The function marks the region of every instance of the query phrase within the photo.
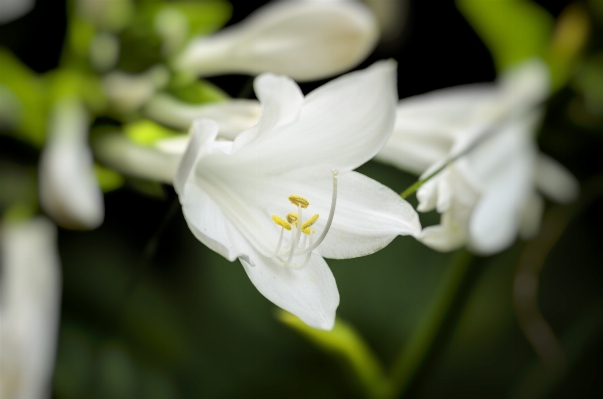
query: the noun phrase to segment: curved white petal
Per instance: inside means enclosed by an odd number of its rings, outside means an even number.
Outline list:
[[[254,79],[254,90],[261,104],[262,110],[262,117],[258,125],[242,133],[236,137],[234,147],[237,149],[255,140],[259,135],[266,136],[278,131],[277,129],[283,127],[296,121],[299,117],[301,107],[304,101],[304,97],[298,85],[288,77],[275,75],[270,73],[265,73]],[[263,137],[264,140],[269,137]]]
[[[551,199],[555,201],[563,204],[571,202],[577,198],[579,191],[579,185],[575,177],[564,167],[555,160],[544,154],[540,153],[537,159],[535,177],[535,182],[537,189]]]
[[[469,229],[470,233],[470,247],[477,252],[486,255],[500,251],[512,243],[518,231],[522,207],[530,193],[531,187],[531,181],[535,152],[530,138],[520,133],[519,128],[516,124],[511,126],[510,130],[493,138],[491,142],[498,144],[494,148],[507,156],[495,165],[489,165],[481,170],[488,173],[485,190],[477,204],[471,217]],[[481,157],[481,161],[485,161],[485,157]]]
[[[327,258],[341,259],[352,258],[371,254],[385,247],[398,235],[418,235],[422,229],[416,212],[409,203],[404,200],[396,193],[387,187],[374,180],[356,172],[350,172],[339,177],[337,201],[333,221],[324,241],[316,250],[323,256]],[[331,201],[331,181],[324,179],[320,181],[316,179],[297,184],[300,194],[307,197],[311,202],[308,212],[308,217],[315,213],[319,213],[320,217],[315,226],[316,232],[321,233],[325,226]]]
[[[117,133],[107,134],[97,139],[94,143],[95,154],[101,162],[120,172],[130,176],[167,183],[173,183],[179,161],[186,147],[188,139],[177,138],[160,140],[153,146],[141,145],[134,142],[124,135]]]
[[[454,206],[442,214],[441,220],[441,224],[424,228],[417,238],[422,243],[431,248],[441,252],[449,252],[461,248],[467,241],[467,228],[468,220],[471,208],[464,207],[459,204],[455,204]]]
[[[336,283],[332,273],[324,259],[316,254],[312,254],[310,261],[303,269],[294,269],[278,265],[272,260],[255,253],[250,257],[256,266],[251,266],[247,261],[241,260],[247,274],[260,293],[276,305],[298,317],[308,325],[322,330],[331,330],[334,326],[336,310],[339,304],[339,295]]]
[[[65,227],[80,229],[92,229],[98,227],[104,219],[104,204],[102,192],[93,173],[92,166],[93,161],[91,152],[87,145],[88,125],[87,113],[82,103],[76,100],[62,100],[55,105],[52,111],[48,140],[42,152],[39,171],[40,202],[43,209],[59,224]]]
[[[263,135],[237,151],[237,160],[227,161],[239,169],[244,162],[247,169],[252,169],[259,174],[273,174],[276,165],[281,174],[296,170],[304,170],[308,173],[321,173],[325,170],[337,169],[341,172],[352,170],[372,158],[386,142],[390,135],[393,126],[396,92],[395,61],[381,61],[364,70],[353,72],[335,79],[315,90],[305,98],[299,119],[295,123],[278,128],[269,135]]]
[[[205,119],[196,121],[191,127],[189,143],[179,162],[177,172],[174,179],[174,188],[178,194],[182,194],[185,184],[191,176],[196,162],[199,158],[208,153],[218,134],[219,126],[212,120]]]
[[[365,6],[352,2],[335,3],[321,2],[304,2],[285,1],[272,3],[260,9],[243,22],[223,30],[211,36],[194,39],[177,58],[175,64],[175,68],[205,76],[228,73],[241,73],[258,74],[264,72],[270,72],[287,75],[299,81],[307,81],[328,77],[352,68],[363,60],[375,46],[378,36],[378,29],[374,16]]]
[[[550,92],[550,80],[548,67],[545,62],[537,58],[533,58],[505,71],[500,78],[501,96],[501,107],[520,110],[538,105],[547,98]]]
[[[219,125],[221,137],[233,140],[238,134],[256,125],[260,119],[261,113],[260,103],[255,100],[234,99],[222,102],[194,105],[185,103],[165,94],[155,94],[146,104],[143,109],[144,114],[156,121],[177,129],[188,130],[195,119],[212,119]]]
[[[61,272],[56,240],[56,227],[47,218],[38,217],[24,222],[4,222],[1,227],[1,255],[2,275],[0,279],[0,398],[44,398],[50,396],[59,323],[61,288]]]

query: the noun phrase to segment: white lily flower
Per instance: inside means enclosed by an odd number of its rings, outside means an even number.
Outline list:
[[[543,204],[537,189],[552,199],[561,202],[569,202],[577,196],[578,185],[574,177],[557,163],[539,152],[535,140],[535,134],[542,115],[542,104],[548,95],[548,70],[541,61],[531,60],[504,74],[497,84],[479,84],[441,90],[403,100],[399,103],[393,136],[376,159],[414,173],[422,174],[421,178],[426,178],[450,160],[466,152],[421,187],[416,195],[420,202],[418,210],[425,212],[435,209],[442,214],[441,225],[426,227],[419,238],[424,244],[441,251],[450,251],[467,244],[474,252],[486,255],[500,251],[512,244],[518,233],[527,239],[538,231]]]
[[[350,2],[302,2],[284,1],[271,3],[258,10],[241,23],[232,26],[210,36],[193,39],[176,59],[174,65],[176,69],[204,76],[232,73],[258,74],[264,72],[270,72],[287,75],[298,81],[307,81],[325,78],[345,71],[359,64],[373,50],[378,38],[378,26],[372,13],[362,4]]]
[[[208,118],[218,123],[221,137],[233,140],[239,133],[252,127],[258,123],[261,115],[261,107],[258,101],[247,99],[234,99],[221,102],[210,103],[194,105],[185,103],[167,94],[157,94],[147,102],[143,110],[144,114],[158,122],[174,128],[186,130],[190,127],[194,120]]]
[[[421,230],[418,216],[411,206],[390,189],[352,170],[373,157],[389,138],[393,126],[396,96],[395,62],[378,62],[365,70],[351,73],[330,82],[304,97],[297,85],[289,78],[266,73],[256,78],[254,88],[262,106],[262,118],[258,125],[240,134],[234,141],[216,141],[219,126],[211,120],[199,120],[192,126],[191,140],[181,161],[174,184],[190,229],[201,242],[231,261],[239,259],[252,282],[263,295],[278,306],[294,314],[310,326],[322,329],[332,329],[339,296],[334,278],[323,257],[342,259],[367,255],[384,247],[398,235],[415,235]]]
[[[39,217],[26,222],[6,222],[2,223],[1,245],[2,261],[0,269],[0,397],[8,399],[46,399],[51,397],[51,383],[54,366],[60,308],[61,270],[56,245],[56,227],[45,218]]]
[[[52,110],[47,141],[41,155],[39,173],[39,185],[41,205],[45,212],[59,224],[65,227],[80,229],[92,229],[97,227],[102,223],[104,216],[104,208],[103,195],[93,172],[92,155],[87,143],[88,135],[88,118],[84,105],[77,99],[63,99],[55,104]]]

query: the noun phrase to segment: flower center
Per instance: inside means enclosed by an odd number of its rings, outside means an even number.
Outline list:
[[[319,215],[315,214],[302,223],[302,209],[306,209],[311,204],[306,198],[296,195],[289,196],[289,200],[292,204],[297,206],[297,213],[290,213],[286,216],[286,220],[276,215],[271,216],[274,223],[281,226],[281,230],[278,242],[273,257],[284,263],[284,267],[290,266],[296,269],[300,269],[306,266],[310,260],[312,251],[321,244],[330,228],[334,214],[337,197],[337,183],[339,172],[335,169],[331,172],[333,180],[333,187],[331,205],[329,215],[324,229],[318,239],[314,243],[314,236],[316,232],[312,227],[318,219]],[[289,249],[281,251],[285,230],[290,230]],[[303,263],[299,265],[292,263],[293,256],[306,255]],[[304,236],[300,245],[300,239],[302,232]],[[286,262],[283,257],[287,257]]]

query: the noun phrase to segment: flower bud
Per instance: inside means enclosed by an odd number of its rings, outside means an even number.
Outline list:
[[[42,153],[40,162],[39,175],[40,202],[43,210],[59,224],[67,228],[84,229],[92,229],[97,227],[102,223],[104,216],[104,208],[102,192],[93,174],[92,165],[92,155],[87,143],[88,127],[88,120],[86,111],[82,103],[75,99],[63,99],[56,103],[51,111],[50,128],[45,146]]]
[[[176,69],[204,76],[233,73],[245,73],[254,75],[263,72],[270,72],[287,75],[298,81],[310,81],[329,77],[345,71],[359,64],[373,49],[378,38],[378,29],[376,21],[371,12],[363,5],[351,2],[278,2],[264,7],[253,14],[246,20],[210,36],[193,39],[175,61]]]
[[[212,119],[219,124],[221,138],[233,139],[241,132],[250,128],[258,123],[261,115],[261,108],[258,101],[246,99],[236,99],[219,102],[200,104],[188,104],[166,94],[157,94],[147,103],[143,111],[147,116],[161,123],[177,129],[187,130],[196,119]]]
[[[51,394],[51,386],[59,323],[61,282],[60,262],[57,249],[56,227],[44,217],[38,217],[25,221],[5,220],[0,227],[1,278],[0,283],[1,300],[0,305],[0,398],[49,398]]]

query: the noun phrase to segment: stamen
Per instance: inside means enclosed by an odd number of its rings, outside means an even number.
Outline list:
[[[273,257],[276,257],[280,251],[283,239],[284,232],[285,228],[283,227],[281,230],[279,240],[275,251],[273,255]]]
[[[303,263],[299,266],[295,268],[297,269],[303,269],[309,262],[311,258],[311,252],[307,253]],[[312,239],[313,235],[310,235],[310,247],[312,244]]]
[[[272,219],[275,223],[275,224],[279,225],[285,229],[290,230],[292,229],[291,224],[279,217],[275,215],[272,215]]]
[[[337,169],[333,169],[331,173],[332,173],[333,183],[333,188],[331,206],[328,218],[324,229],[322,233],[318,239],[314,244],[310,244],[307,248],[297,252],[295,255],[299,255],[308,254],[315,249],[321,244],[329,230],[333,220],[337,197],[337,182],[339,173]],[[301,215],[299,215],[300,221],[301,219]],[[292,254],[290,254],[290,258],[292,258]]]
[[[319,216],[320,215],[316,214],[312,216],[312,217],[302,224],[302,231],[306,232],[305,231],[305,230],[313,225],[317,220]],[[307,234],[309,234],[308,232]]]
[[[310,205],[309,201],[303,197],[295,195],[290,195],[289,197],[289,201],[293,204],[297,206],[305,209]]]
[[[297,221],[297,215],[294,213],[289,213],[286,218],[289,223],[292,224]]]
[[[301,232],[301,226],[298,224],[297,228],[295,232],[295,238],[292,240],[288,259],[286,263],[285,262],[285,267],[290,264],[293,258],[297,244],[298,244]],[[299,221],[303,220],[302,217],[302,205],[298,204],[298,214],[297,216]],[[291,200],[291,197],[288,198]],[[306,201],[308,204],[310,203]]]

